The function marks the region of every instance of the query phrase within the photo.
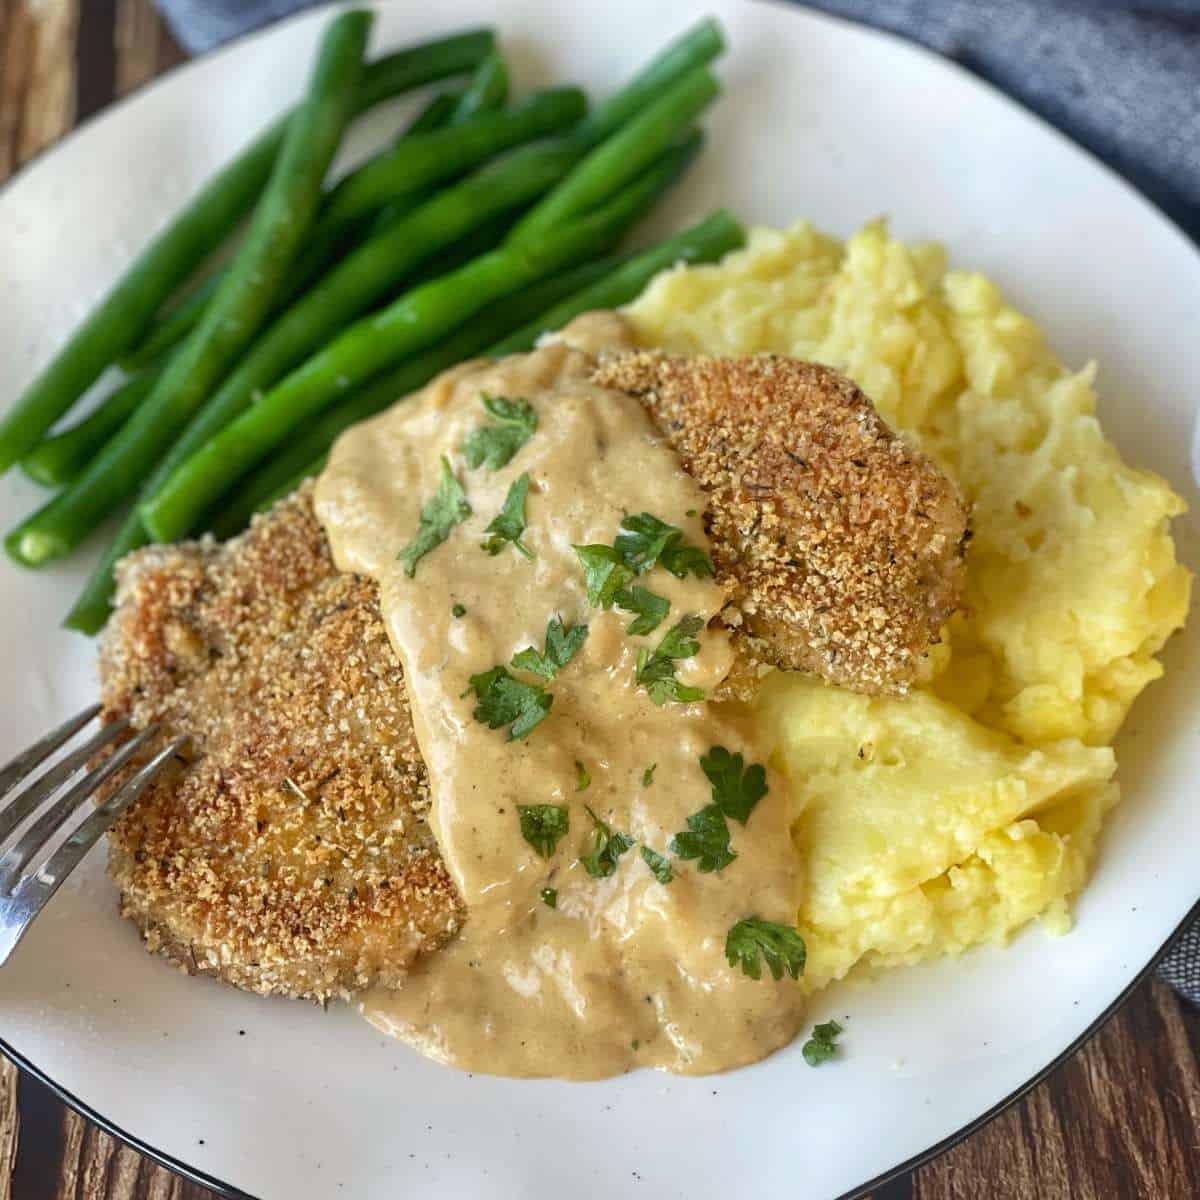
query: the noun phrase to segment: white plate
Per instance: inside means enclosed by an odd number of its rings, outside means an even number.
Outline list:
[[[0,1035],[17,1055],[139,1145],[207,1177],[264,1197],[610,1197],[638,1189],[650,1196],[742,1195],[836,1197],[928,1151],[1021,1089],[1095,1023],[1151,960],[1197,899],[1200,656],[1195,631],[1169,644],[1166,677],[1139,702],[1119,743],[1125,801],[1111,818],[1095,877],[1079,904],[1076,932],[1057,941],[1031,930],[1006,952],[988,950],[823,996],[813,1017],[850,1015],[844,1060],[812,1072],[794,1047],[753,1068],[710,1079],[678,1079],[644,1071],[603,1083],[519,1082],[459,1075],[379,1037],[349,1010],[263,1000],[177,974],[145,954],[117,913],[99,852],[62,892],[0,976]],[[466,25],[496,21],[521,84],[575,79],[601,94],[704,9],[718,12],[733,48],[721,67],[729,92],[713,114],[705,158],[654,226],[663,231],[722,203],[754,222],[785,223],[802,214],[843,235],[882,212],[903,238],[942,237],[956,262],[985,269],[1044,326],[1068,363],[1100,356],[1104,424],[1132,462],[1156,468],[1196,504],[1188,460],[1200,367],[1200,261],[1185,238],[1125,184],[1051,130],[957,68],[897,40],[790,8],[721,2],[446,0],[436,5],[383,4],[373,43],[386,48]],[[307,14],[178,71],[100,118],[24,171],[0,196],[0,404],[8,403],[147,233],[300,87],[326,14]],[[86,701],[93,690],[91,647],[56,625],[86,570],[82,561],[34,575],[0,564],[0,606],[4,614],[0,761]],[[6,527],[35,502],[37,491],[15,474],[0,482],[0,518]],[[1197,566],[1197,528],[1192,517],[1175,524],[1183,560]]]

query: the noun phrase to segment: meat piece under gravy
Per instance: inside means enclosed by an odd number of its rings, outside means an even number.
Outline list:
[[[773,666],[809,672],[840,686],[871,694],[904,692],[914,678],[924,655],[961,599],[968,517],[956,485],[927,456],[890,431],[869,400],[848,378],[826,367],[777,356],[736,359],[634,352],[602,355],[593,381],[639,397],[657,428],[710,497],[706,518],[717,575],[732,582],[733,602],[725,616],[756,659]]]

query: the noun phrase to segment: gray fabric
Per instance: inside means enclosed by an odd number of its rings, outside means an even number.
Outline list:
[[[1082,143],[1139,187],[1196,240],[1200,240],[1200,0],[1061,0],[1056,4],[1041,0],[813,0],[811,7],[893,31],[927,45],[994,83]],[[195,53],[306,6],[315,0],[157,0],[180,44]],[[1159,974],[1194,1003],[1200,1004],[1200,924],[1179,936],[1160,966]],[[503,24],[503,5],[497,6],[497,24]]]

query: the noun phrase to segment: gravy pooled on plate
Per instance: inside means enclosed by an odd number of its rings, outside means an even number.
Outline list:
[[[737,721],[698,698],[716,692],[734,663],[726,634],[706,627],[727,598],[705,569],[704,494],[658,437],[638,400],[588,383],[589,348],[629,345],[623,321],[611,313],[579,318],[565,336],[529,354],[456,368],[401,404],[342,435],[316,488],[315,507],[340,568],[376,579],[388,634],[402,662],[420,748],[430,773],[432,830],[469,915],[464,930],[447,948],[418,961],[401,990],[369,992],[362,1009],[372,1023],[439,1060],[469,1070],[516,1076],[603,1077],[643,1064],[698,1075],[761,1059],[796,1036],[802,1016],[801,992],[789,974],[752,979],[726,959],[726,935],[742,920],[794,923],[797,870],[783,785],[750,765],[761,757]],[[655,563],[635,576],[624,564]],[[682,532],[673,537],[643,514]]]

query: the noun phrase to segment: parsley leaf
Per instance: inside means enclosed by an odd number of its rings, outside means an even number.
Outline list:
[[[670,846],[671,851],[680,858],[687,860],[699,859],[698,868],[702,873],[719,871],[733,861],[738,855],[730,849],[730,833],[724,816],[717,804],[712,804],[687,817],[688,830],[675,835]]]
[[[509,725],[508,740],[517,740],[525,737],[547,716],[554,698],[540,685],[526,683],[511,676],[503,666],[497,666],[485,672],[469,677],[469,690],[473,690],[479,702],[473,712],[474,718],[494,730]]]
[[[700,761],[701,768],[711,783],[713,801],[726,816],[744,825],[754,808],[767,792],[765,769],[761,764],[752,764],[743,771],[744,761],[741,753],[732,754],[723,746],[714,746]]]
[[[485,409],[497,423],[487,423],[472,431],[464,441],[461,449],[469,467],[473,469],[485,464],[490,470],[496,470],[506,465],[524,445],[536,430],[538,425],[537,413],[526,400],[491,396],[481,393],[481,401]]]
[[[521,834],[541,857],[550,858],[559,840],[569,831],[569,815],[566,807],[553,805],[523,805],[517,804]]]
[[[454,618],[459,619],[466,615],[467,609],[460,603],[455,603],[452,607],[452,614]]]
[[[638,585],[629,588],[620,590],[615,597],[616,605],[623,610],[637,614],[636,619],[627,626],[626,632],[631,635],[647,635],[657,628],[665,618],[671,605],[668,600]]]
[[[806,947],[796,928],[765,920],[755,916],[738,921],[728,932],[725,947],[726,957],[730,966],[740,965],[744,973],[752,979],[759,980],[761,973],[760,957],[765,960],[773,978],[778,981],[785,971],[794,979],[798,978],[805,965]]]
[[[557,890],[550,887],[542,888],[540,895],[543,902],[549,908],[557,908]]]
[[[576,792],[580,792],[585,790],[590,786],[591,778],[589,773],[584,765],[581,761],[576,760],[575,764],[577,776],[576,788]]]
[[[699,650],[699,643],[694,637],[704,625],[700,616],[689,615],[684,617],[669,630],[652,653],[645,646],[639,651],[635,678],[637,683],[646,689],[655,705],[662,705],[668,700],[686,702],[704,699],[703,689],[683,685],[675,677],[675,660],[689,658]]]
[[[667,885],[672,881],[673,877],[672,867],[666,858],[649,847],[642,845],[640,852],[642,858],[660,884]]]
[[[533,553],[520,539],[527,526],[525,512],[526,500],[530,482],[528,473],[524,473],[510,485],[501,509],[484,531],[488,536],[481,546],[488,554],[494,556],[500,553],[508,542],[528,559],[533,559]]]
[[[608,825],[599,818],[589,806],[585,807],[595,826],[592,836],[592,844],[590,850],[580,857],[580,861],[591,876],[595,878],[603,878],[613,875],[617,866],[617,860],[635,844],[633,839],[623,833],[614,833]]]
[[[699,578],[713,575],[713,567],[707,555],[700,549],[684,542],[681,530],[660,520],[648,512],[625,516],[614,546],[625,563],[639,575],[659,563],[681,580],[690,572]]]
[[[842,1026],[834,1020],[814,1026],[811,1037],[803,1044],[802,1053],[805,1060],[811,1067],[816,1067],[834,1057],[837,1049],[836,1039],[843,1031]]]
[[[421,509],[416,536],[397,555],[398,560],[404,562],[406,577],[413,577],[419,560],[447,539],[453,527],[463,521],[472,511],[461,486],[452,471],[448,460],[444,455],[441,459],[441,477],[437,490]]]
[[[557,616],[550,620],[546,629],[544,653],[540,654],[535,647],[529,647],[517,653],[511,661],[511,665],[516,669],[539,675],[549,681],[570,661],[582,646],[588,634],[588,625],[564,626],[561,617]]]
[[[610,546],[594,544],[573,546],[584,570],[588,599],[591,606],[606,609],[611,607],[619,591],[625,588],[634,578],[634,572],[623,563],[617,551]]]
[[[649,787],[653,782],[655,772],[657,768],[657,763],[653,763],[644,770],[641,781],[643,787]]]

